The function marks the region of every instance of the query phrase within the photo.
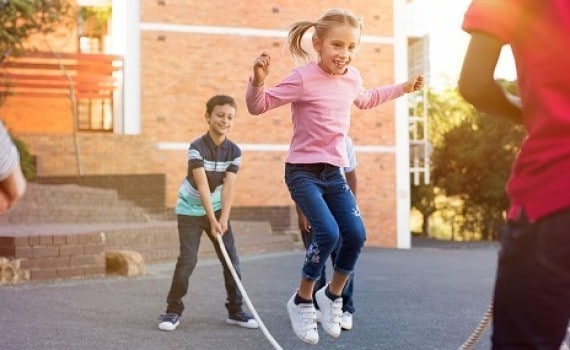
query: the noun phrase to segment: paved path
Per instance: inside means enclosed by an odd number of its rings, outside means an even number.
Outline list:
[[[365,249],[356,271],[355,294],[356,311],[353,330],[343,332],[339,339],[331,339],[320,329],[321,341],[316,345],[307,345],[296,339],[291,329],[285,310],[285,303],[292,293],[298,281],[302,252],[296,251],[242,257],[243,282],[252,302],[267,328],[284,349],[409,349],[436,350],[457,349],[476,327],[490,300],[496,261],[496,246],[492,244],[474,245],[435,245],[427,243],[409,250],[383,249]],[[260,330],[248,330],[225,324],[224,291],[220,267],[218,261],[202,259],[192,276],[189,295],[185,299],[187,310],[177,331],[168,333],[157,330],[157,317],[163,310],[174,263],[149,266],[147,276],[134,278],[114,277],[84,280],[34,283],[0,287],[0,349],[122,349],[193,349],[197,350],[246,349],[273,349]],[[488,330],[474,349],[489,349],[489,334]]]

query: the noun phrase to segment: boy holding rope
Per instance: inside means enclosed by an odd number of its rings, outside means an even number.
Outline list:
[[[206,231],[208,237],[213,243],[217,256],[222,264],[227,298],[226,307],[228,311],[227,323],[246,328],[259,328],[258,322],[248,313],[243,311],[242,295],[223,256],[220,246],[216,242],[216,236],[221,235],[224,246],[230,258],[233,267],[240,278],[239,260],[229,218],[233,198],[234,182],[241,163],[241,149],[227,138],[227,134],[231,128],[236,115],[236,104],[232,96],[218,95],[211,98],[206,105],[205,119],[209,126],[208,132],[191,143],[188,152],[188,173],[180,188],[176,209],[180,242],[180,252],[175,269],[170,290],[168,294],[166,312],[160,316],[159,330],[172,331],[178,327],[180,317],[184,309],[182,299],[188,291],[189,279],[197,263],[201,232]]]

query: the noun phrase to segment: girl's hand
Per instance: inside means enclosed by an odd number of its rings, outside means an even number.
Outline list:
[[[424,77],[421,75],[417,75],[415,76],[410,78],[410,80],[402,84],[404,92],[409,93],[417,91],[422,89],[424,85]]]
[[[260,56],[256,58],[253,64],[253,72],[254,76],[253,79],[252,84],[257,87],[263,85],[266,78],[269,73],[270,61],[270,57],[267,53],[263,52]]]

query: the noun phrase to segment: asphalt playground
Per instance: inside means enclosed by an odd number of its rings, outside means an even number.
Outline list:
[[[320,342],[316,345],[304,344],[293,335],[284,305],[297,286],[303,254],[298,250],[241,257],[243,284],[252,303],[268,331],[283,349],[353,349],[358,350],[379,349],[396,350],[400,349],[445,350],[458,349],[478,325],[491,299],[498,247],[494,244],[451,244],[426,242],[408,250],[367,248],[362,254],[355,275],[355,303],[354,328],[333,340],[320,329]],[[0,287],[0,350],[45,349],[150,349],[238,350],[274,348],[261,330],[244,329],[225,324],[225,294],[220,263],[214,259],[202,259],[190,279],[190,290],[185,300],[186,310],[176,332],[162,332],[157,329],[158,315],[164,311],[166,296],[175,262],[147,265],[147,275],[139,277],[111,277],[64,281],[27,283]],[[490,331],[486,330],[472,349],[490,349]]]

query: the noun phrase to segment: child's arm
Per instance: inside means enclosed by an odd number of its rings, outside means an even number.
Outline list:
[[[249,113],[253,115],[259,115],[264,113],[269,110],[279,107],[287,103],[290,103],[296,100],[301,92],[302,80],[298,72],[293,72],[279,83],[269,89],[265,89],[263,84],[269,71],[270,59],[268,55],[264,53],[256,59],[253,66],[254,76],[249,78],[246,94],[246,104]]]
[[[259,87],[263,85],[267,76],[269,73],[270,62],[271,58],[267,53],[264,52],[254,60],[253,69],[253,73],[254,73],[252,81],[252,85],[255,87]]]
[[[9,208],[11,203],[7,196],[3,193],[5,192],[0,191],[0,215],[5,213]]]
[[[347,183],[349,186],[355,197],[356,197],[357,189],[357,181],[356,170],[352,170],[354,171],[346,172],[345,171],[345,176]]]
[[[202,167],[192,169],[193,177],[200,195],[201,200],[211,227],[211,231],[210,233],[213,237],[217,234],[224,234],[219,223],[215,216],[211,200],[211,194],[205,169]]]
[[[402,87],[405,93],[409,93],[421,90],[423,88],[424,84],[424,77],[421,75],[418,75],[411,77],[408,81],[402,84]]]
[[[15,168],[9,176],[0,182],[0,216],[5,212],[11,207],[24,195],[27,185],[26,180],[24,176],[18,158],[18,162]]]
[[[306,217],[302,212],[298,206],[299,205],[295,204],[296,210],[298,217],[298,224],[299,230],[303,231],[304,232],[309,232],[311,229],[310,223],[309,223],[307,218]]]
[[[20,159],[18,151],[2,121],[0,121],[0,195],[0,215],[2,214],[21,198],[25,192],[27,183],[22,171],[20,164]]]
[[[221,197],[222,205],[222,209],[220,218],[219,222],[221,226],[222,231],[222,235],[227,231],[228,227],[228,223],[233,202],[234,194],[234,185],[237,174],[228,170],[225,174],[224,184],[223,185]]]
[[[459,82],[459,90],[463,97],[481,111],[489,114],[504,117],[518,123],[522,123],[522,111],[520,101],[510,97],[505,92],[498,83],[494,80],[494,73],[503,43],[498,39],[490,35],[482,33],[474,32],[470,41],[464,60]]]
[[[391,100],[395,99],[402,96],[406,93],[409,93],[417,91],[423,88],[424,84],[424,78],[420,74],[412,77],[407,81],[403,83],[379,87],[374,89],[367,90],[363,90],[359,96],[354,102],[357,107],[361,109],[369,109]]]

